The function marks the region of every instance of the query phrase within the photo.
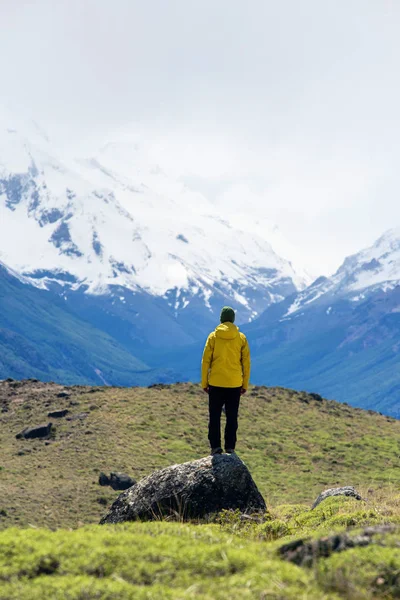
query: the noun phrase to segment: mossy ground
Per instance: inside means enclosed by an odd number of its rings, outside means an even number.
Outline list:
[[[201,457],[208,453],[207,428],[207,397],[197,384],[185,383],[157,388],[116,388],[64,387],[32,382],[16,383],[11,392],[4,381],[0,386],[0,410],[8,389],[7,412],[0,412],[0,529],[11,526],[76,527],[83,524],[97,523],[119,492],[98,485],[98,472],[123,471],[138,479],[156,469]],[[381,494],[391,495],[399,489],[400,421],[330,401],[314,399],[310,394],[277,388],[252,387],[241,402],[237,452],[247,465],[269,508],[282,504],[311,504],[322,489],[339,485],[354,485],[374,503],[379,504]],[[15,435],[25,426],[39,424],[51,420],[57,426],[53,440],[16,440]],[[52,409],[68,407],[75,420],[49,419],[46,414]],[[59,392],[69,394],[69,398],[57,398]]]
[[[50,598],[55,600],[184,599],[224,600],[228,598],[270,600],[314,600],[393,598],[400,597],[400,532],[383,536],[372,546],[353,549],[318,560],[312,568],[303,568],[280,559],[276,549],[284,543],[299,537],[320,537],[334,531],[343,530],[343,525],[350,522],[356,526],[400,521],[398,499],[387,499],[392,506],[392,514],[388,516],[357,501],[333,497],[313,511],[299,507],[280,506],[261,524],[242,522],[236,513],[227,513],[212,524],[189,524],[166,522],[134,523],[112,526],[87,526],[74,530],[8,529],[0,533],[0,600],[36,600]]]

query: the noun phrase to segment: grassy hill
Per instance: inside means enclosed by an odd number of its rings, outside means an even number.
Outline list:
[[[242,401],[238,449],[267,502],[268,512],[259,520],[243,520],[238,513],[227,511],[203,523],[157,522],[99,526],[98,521],[119,493],[98,485],[99,471],[122,470],[138,479],[152,470],[207,454],[207,398],[198,385],[184,383],[146,388],[70,387],[30,381],[0,381],[0,600],[188,600],[300,600],[365,600],[400,598],[400,488],[397,469],[400,450],[400,421],[308,394],[280,388],[252,387]],[[56,421],[56,432],[50,440],[24,440],[14,438],[24,427],[48,422],[47,412],[66,407],[70,413]],[[312,511],[310,505],[323,488],[348,484],[355,485],[366,499],[329,498]],[[279,548],[299,538],[313,549],[312,562],[303,565],[283,560]],[[342,552],[333,551],[348,535],[353,541]],[[371,538],[364,533],[367,526],[380,527]]]
[[[15,526],[75,527],[81,524],[97,523],[119,492],[98,485],[99,472],[122,471],[137,479],[155,470],[177,462],[184,462],[208,454],[207,425],[207,397],[197,384],[186,383],[140,388],[87,387],[81,386],[65,387],[51,383],[25,382],[0,382],[0,528]],[[322,489],[339,485],[354,485],[371,498],[398,488],[398,470],[400,450],[400,421],[308,394],[279,388],[252,387],[242,399],[237,452],[249,468],[269,508],[290,503],[310,505]],[[54,440],[17,440],[14,436],[26,426],[50,422],[56,426]],[[57,408],[69,408],[69,415],[61,419],[49,419],[46,413]]]

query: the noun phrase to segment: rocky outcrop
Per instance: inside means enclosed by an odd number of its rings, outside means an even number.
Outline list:
[[[104,486],[111,486],[115,490],[126,490],[136,484],[136,481],[126,474],[117,472],[111,472],[109,478],[105,473],[101,472],[99,476],[99,485]]]
[[[362,500],[361,495],[356,491],[354,487],[350,486],[344,486],[346,487],[331,488],[326,490],[320,494],[313,504],[311,509],[316,508],[321,502],[330,497],[335,496],[345,496],[354,498],[357,500]]]
[[[237,455],[223,455],[209,456],[195,461],[174,465],[155,472],[141,480],[133,487],[120,495],[113,504],[108,514],[101,520],[101,524],[145,519],[150,520],[168,516],[178,516],[182,519],[199,518],[227,509],[238,509],[243,513],[248,513],[266,510],[266,505],[247,468]]]

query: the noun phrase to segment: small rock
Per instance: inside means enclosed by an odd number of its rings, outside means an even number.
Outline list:
[[[136,484],[136,481],[129,476],[123,473],[111,472],[110,477],[110,486],[115,490],[126,490]]]
[[[136,481],[129,476],[123,473],[115,472],[111,472],[109,478],[105,473],[101,472],[99,476],[99,485],[104,486],[111,486],[115,490],[120,490],[118,491],[126,490],[136,484]]]
[[[38,438],[45,439],[49,437],[51,432],[52,427],[52,423],[48,423],[47,425],[42,425],[30,428],[26,428],[16,435],[16,438],[19,439],[23,438],[26,439],[33,439]]]
[[[98,497],[96,500],[100,505],[107,506],[108,502],[109,502],[107,498],[105,497]]]
[[[59,418],[61,418],[65,416],[69,413],[69,410],[67,409],[56,409],[56,410],[48,412],[48,417]]]
[[[300,566],[306,566],[310,567],[320,558],[328,558],[332,553],[341,552],[356,547],[363,547],[374,543],[373,536],[395,532],[395,527],[391,525],[380,525],[372,527],[367,527],[362,532],[352,536],[348,532],[335,534],[329,537],[324,537],[316,540],[302,539],[296,540],[282,546],[278,549],[278,553],[283,559]]]
[[[88,413],[80,413],[78,414],[70,416],[72,417],[67,417],[67,421],[83,420],[84,419],[88,416]]]
[[[330,497],[335,496],[345,496],[354,498],[358,500],[362,500],[361,495],[356,491],[354,487],[350,486],[343,487],[335,488],[328,489],[321,493],[315,501],[311,509],[316,508],[321,502]]]
[[[18,451],[17,455],[19,456],[23,456],[29,453],[31,453],[31,449],[22,449]]]
[[[110,485],[110,478],[103,472],[101,472],[99,476],[99,485],[102,486],[106,486]]]
[[[70,394],[66,392],[60,392],[56,394],[56,397],[59,398],[69,398],[70,396]]]
[[[147,385],[148,389],[153,389],[162,390],[171,388],[171,384],[157,383]]]

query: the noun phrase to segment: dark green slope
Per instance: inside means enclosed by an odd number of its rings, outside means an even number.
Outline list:
[[[69,311],[67,303],[55,294],[26,285],[0,265],[0,378],[12,377],[19,378],[35,377],[44,380],[54,380],[66,383],[95,383],[116,382],[127,385],[146,383],[157,376],[143,362],[133,356],[111,337]]]

